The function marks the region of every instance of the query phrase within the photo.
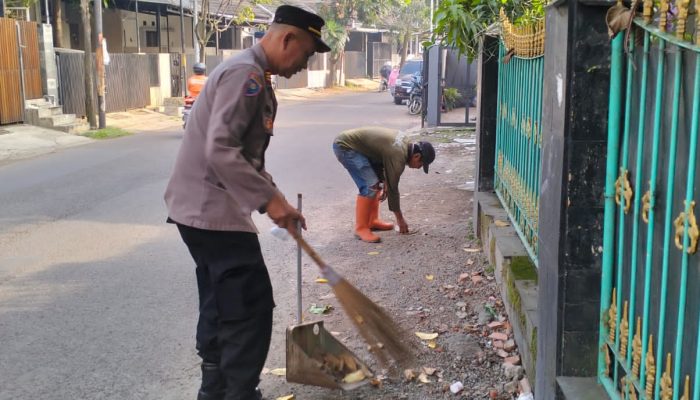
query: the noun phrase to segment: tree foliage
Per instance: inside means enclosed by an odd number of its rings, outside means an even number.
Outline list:
[[[269,4],[271,0],[254,0],[250,1],[238,0],[201,0],[201,7],[198,11],[197,21],[195,27],[195,31],[200,50],[199,54],[200,58],[199,62],[204,62],[206,56],[205,51],[207,44],[213,35],[228,30],[230,26],[234,24],[239,25],[253,20],[255,16],[253,7],[259,4]]]
[[[434,13],[435,26],[430,44],[441,43],[457,48],[461,53],[473,58],[477,55],[479,38],[490,26],[499,20],[499,13],[501,8],[516,25],[527,25],[544,17],[544,7],[547,0],[442,0]]]
[[[410,0],[406,2],[400,2],[389,9],[384,19],[383,25],[392,31],[398,33],[398,37],[402,49],[400,65],[404,63],[407,56],[407,48],[412,35],[415,33],[425,32],[429,30],[430,12],[425,0]]]

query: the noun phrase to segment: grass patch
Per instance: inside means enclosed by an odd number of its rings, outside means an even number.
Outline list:
[[[112,127],[107,127],[102,129],[84,132],[82,135],[93,139],[111,139],[130,135],[133,133],[120,128]]]

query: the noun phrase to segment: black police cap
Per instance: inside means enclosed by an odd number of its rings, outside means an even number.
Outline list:
[[[316,52],[323,53],[330,51],[330,47],[323,42],[321,38],[321,28],[325,25],[325,21],[320,16],[297,7],[289,5],[282,5],[276,10],[273,22],[283,24],[294,26],[306,31],[312,36],[316,43]]]

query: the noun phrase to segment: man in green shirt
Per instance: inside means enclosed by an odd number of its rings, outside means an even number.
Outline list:
[[[400,177],[406,166],[416,169],[422,167],[427,175],[429,166],[435,159],[435,152],[431,143],[424,141],[410,142],[396,130],[379,127],[363,127],[342,132],[334,141],[333,149],[339,161],[348,171],[359,190],[356,202],[356,218],[355,235],[362,241],[375,243],[381,240],[370,230],[393,230],[393,224],[379,219],[379,201],[388,198],[389,209],[394,212],[400,233],[408,233],[409,229],[400,209],[400,199],[398,187]]]

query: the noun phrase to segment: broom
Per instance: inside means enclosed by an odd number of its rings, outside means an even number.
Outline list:
[[[322,274],[328,281],[336,297],[354,324],[369,346],[369,350],[375,355],[382,366],[388,366],[388,356],[400,366],[405,366],[413,360],[413,355],[408,345],[409,341],[403,331],[382,308],[373,302],[324,262],[318,254],[301,236],[297,235],[295,239],[298,243],[320,268]]]

